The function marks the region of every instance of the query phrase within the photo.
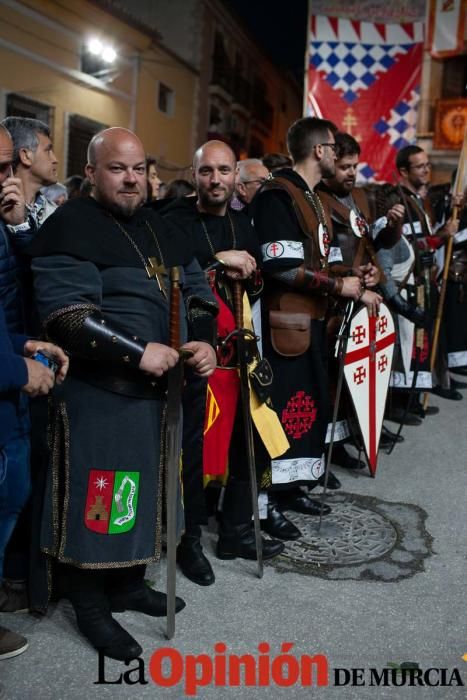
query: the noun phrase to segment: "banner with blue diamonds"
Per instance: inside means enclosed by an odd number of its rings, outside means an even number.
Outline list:
[[[361,149],[359,181],[391,181],[397,151],[404,146],[415,142],[417,112],[423,52],[423,24],[419,22],[400,24],[385,24],[311,14],[308,45],[309,57],[307,83],[307,114],[329,119],[341,130],[351,134],[359,141]]]

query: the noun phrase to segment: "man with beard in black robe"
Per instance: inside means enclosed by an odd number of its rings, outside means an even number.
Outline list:
[[[166,372],[179,361],[179,350],[169,347],[168,268],[179,265],[183,300],[180,317],[182,346],[193,354],[187,363],[200,377],[207,377],[215,368],[215,353],[210,343],[217,306],[194,257],[190,241],[154,212],[142,207],[146,197],[145,150],[136,135],[123,128],[111,128],[97,134],[89,144],[86,174],[92,185],[92,197],[70,201],[49,218],[32,246],[37,304],[47,335],[58,340],[71,355],[71,373],[61,395],[57,395],[52,420],[52,461],[46,478],[41,529],[41,550],[60,575],[62,591],[74,606],[79,628],[92,644],[109,657],[124,660],[141,655],[141,646],[111,615],[129,609],[160,617],[167,612],[166,596],[148,587],[144,580],[146,564],[159,560],[161,545],[162,488],[165,466],[165,439]],[[180,598],[176,600],[177,613],[186,605]],[[37,602],[35,607],[45,607],[47,599]],[[179,502],[179,526],[184,516]]]

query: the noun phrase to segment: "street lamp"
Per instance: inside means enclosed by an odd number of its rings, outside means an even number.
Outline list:
[[[97,37],[91,37],[83,46],[81,54],[81,71],[107,82],[111,81],[115,76],[115,70],[110,67],[116,63],[118,57],[116,51],[111,45],[104,42]]]

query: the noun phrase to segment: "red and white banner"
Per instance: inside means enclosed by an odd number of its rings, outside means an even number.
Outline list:
[[[359,141],[361,148],[359,179],[363,181],[391,181],[397,151],[404,146],[415,142],[417,111],[423,52],[423,23],[389,24],[376,23],[312,14],[310,20],[308,49],[309,55],[306,91],[307,98],[306,113],[332,120],[339,129],[351,134]]]
[[[466,5],[465,0],[430,0],[430,5],[428,35],[428,40],[431,53],[433,57],[443,57],[463,54],[465,25]]]

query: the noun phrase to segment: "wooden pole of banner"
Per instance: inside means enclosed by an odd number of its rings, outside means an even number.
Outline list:
[[[439,342],[439,335],[444,307],[449,269],[451,263],[453,246],[454,240],[453,236],[449,236],[446,245],[445,260],[442,277],[438,304],[434,327],[430,359],[430,371],[433,373],[436,361]],[[460,155],[458,165],[456,181],[454,189],[454,195],[461,194],[464,178],[464,172],[467,159],[467,126],[465,129],[463,144]],[[429,395],[426,391],[424,395],[423,406],[424,410],[428,407]],[[452,213],[452,219],[458,219],[458,206],[454,206]]]

